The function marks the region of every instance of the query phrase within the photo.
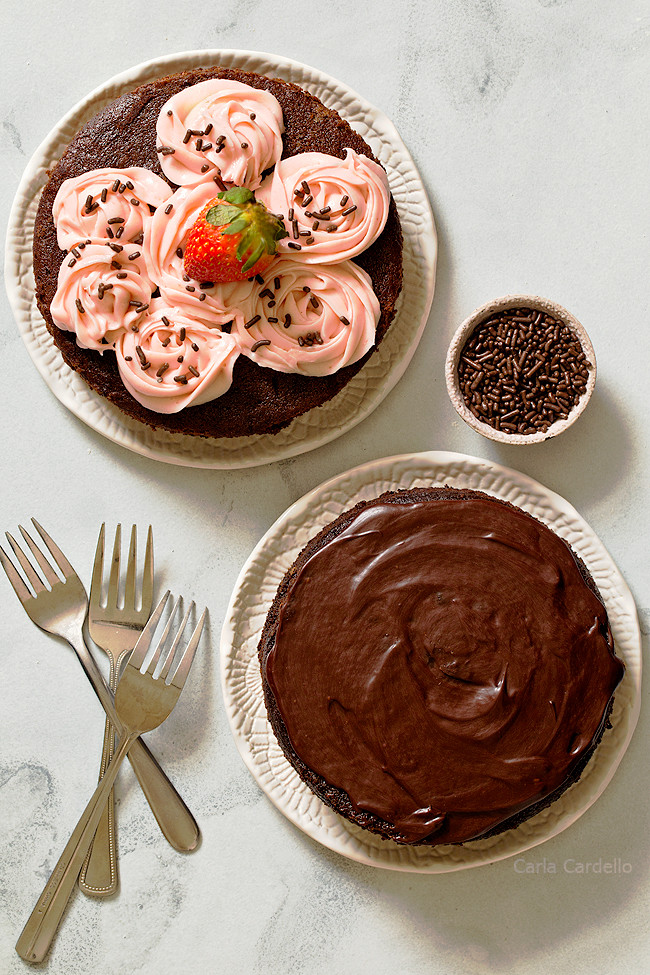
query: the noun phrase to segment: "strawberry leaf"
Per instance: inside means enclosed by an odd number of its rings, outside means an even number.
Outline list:
[[[232,187],[230,190],[219,192],[218,197],[224,200],[225,203],[229,203],[237,205],[241,205],[255,201],[254,193],[249,189],[242,187]]]
[[[264,241],[260,240],[257,245],[248,256],[242,268],[244,273],[254,266],[260,258],[265,252],[266,249],[264,245]]]
[[[239,216],[241,212],[238,207],[221,204],[218,204],[207,211],[205,219],[208,223],[217,227],[227,226],[237,217]]]
[[[226,227],[222,231],[224,235],[232,235],[246,231],[249,226],[249,222],[245,215],[240,212],[242,211],[237,211],[238,216]]]

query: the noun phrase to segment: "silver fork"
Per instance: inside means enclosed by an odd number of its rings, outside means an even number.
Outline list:
[[[205,611],[196,626],[178,664],[170,678],[169,673],[194,606],[192,602],[176,632],[172,645],[161,659],[161,653],[168,645],[171,627],[181,600],[176,603],[145,673],[141,669],[151,645],[156,628],[170,596],[168,591],[160,602],[142,633],[120,679],[115,698],[115,726],[120,742],[109,765],[69,840],[16,944],[16,951],[27,962],[40,962],[45,958],[76,882],[77,876],[87,853],[122,760],[135,745],[140,734],[158,727],[170,714],[186,681],[201,634],[205,618]]]
[[[75,571],[56,544],[39,524],[32,519],[55,564],[63,575],[62,581],[44,554],[24,528],[20,527],[21,533],[51,588],[46,587],[27,556],[14,539],[7,533],[12,548],[34,593],[27,586],[11,560],[0,546],[0,561],[22,605],[33,622],[45,631],[61,637],[74,649],[111,723],[117,727],[113,696],[83,639],[82,629],[88,603],[84,588]],[[128,753],[129,760],[163,834],[173,847],[182,852],[188,852],[196,847],[200,833],[193,816],[143,741],[138,738]]]
[[[136,603],[136,549],[137,527],[132,525],[122,606],[118,606],[121,552],[121,524],[116,527],[105,606],[101,600],[104,556],[105,524],[101,525],[96,551],[89,596],[88,629],[93,642],[108,655],[110,662],[109,689],[115,693],[121,666],[125,658],[132,650],[151,612],[153,593],[153,546],[151,525],[148,530],[139,607]],[[109,896],[118,889],[118,869],[114,794],[111,790],[91,848],[79,874],[79,887],[84,893],[94,896]],[[107,717],[105,727],[99,778],[103,776],[113,754],[114,746],[114,729]]]

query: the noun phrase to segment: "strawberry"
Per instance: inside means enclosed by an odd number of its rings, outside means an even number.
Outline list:
[[[199,281],[226,282],[245,280],[266,270],[276,255],[276,242],[288,235],[280,220],[268,211],[264,205],[256,200],[252,190],[240,187],[234,187],[220,193],[204,207],[191,230],[184,253],[184,269],[189,276]]]

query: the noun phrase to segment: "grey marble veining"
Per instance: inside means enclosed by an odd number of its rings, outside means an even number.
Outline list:
[[[2,294],[3,526],[11,530],[34,514],[60,542],[87,582],[100,521],[153,523],[160,581],[209,605],[210,631],[176,712],[149,740],[198,817],[204,836],[198,852],[183,858],[165,844],[128,768],[117,789],[122,884],[119,896],[101,904],[76,895],[44,971],[55,975],[169,975],[173,973],[249,975],[394,975],[572,972],[591,975],[647,971],[650,830],[647,803],[644,712],[627,755],[606,792],[577,825],[525,856],[538,872],[517,872],[512,861],[435,878],[361,867],[318,846],[285,821],[255,785],[236,751],[220,701],[218,637],[232,587],[250,550],[285,507],[326,478],[366,460],[411,450],[446,449],[487,457],[530,474],[571,501],[595,529],[623,572],[636,598],[647,648],[650,614],[647,549],[650,470],[647,421],[648,343],[648,81],[650,18],[646,0],[379,0],[371,3],[232,0],[192,9],[169,3],[54,5],[29,0],[4,6],[0,98],[0,196],[4,225],[24,165],[51,127],[85,94],[119,71],[149,58],[195,48],[236,48],[275,52],[313,65],[345,82],[392,118],[414,157],[431,198],[439,233],[440,255],[434,306],[418,352],[398,386],[371,417],[339,440],[306,455],[256,470],[227,472],[187,470],[147,461],[101,439],[56,402],[30,361]],[[0,972],[12,975],[26,970],[12,946],[94,785],[103,718],[72,653],[33,627],[0,577],[3,613],[0,802]],[[599,374],[594,398],[583,418],[558,440],[530,448],[499,447],[465,428],[447,399],[443,373],[445,350],[456,326],[474,307],[503,293],[540,293],[565,305],[585,324],[596,349]],[[567,860],[594,863],[600,858],[631,863],[629,874],[580,876],[563,870]]]

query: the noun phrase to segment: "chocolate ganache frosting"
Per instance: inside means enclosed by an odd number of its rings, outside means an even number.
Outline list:
[[[606,727],[614,691],[625,669],[615,654],[606,612],[589,575],[567,544],[541,523],[515,507],[477,492],[424,489],[388,494],[344,514],[310,543],[286,576],[267,621],[260,649],[267,707],[277,738],[299,773],[324,800],[358,824],[404,843],[458,843],[516,825],[558,796],[580,774]]]

